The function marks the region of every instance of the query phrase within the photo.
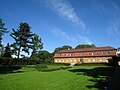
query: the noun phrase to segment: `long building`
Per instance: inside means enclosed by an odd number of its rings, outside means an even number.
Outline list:
[[[79,49],[63,50],[59,51],[54,54],[54,62],[57,63],[73,63],[77,64],[84,63],[107,63],[109,58],[113,58],[111,57],[116,56],[117,49],[114,48],[110,46],[105,46],[103,47],[87,48]]]

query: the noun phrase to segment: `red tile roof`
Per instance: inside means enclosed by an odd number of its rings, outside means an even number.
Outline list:
[[[70,52],[78,52],[91,51],[96,51],[109,50],[118,50],[110,46],[105,46],[103,47],[98,47],[92,48],[88,48],[76,49],[66,50],[62,50],[55,53],[57,53]]]

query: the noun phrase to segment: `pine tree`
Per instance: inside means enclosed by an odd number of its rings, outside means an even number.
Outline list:
[[[2,36],[5,34],[3,33],[8,33],[9,32],[6,27],[5,29],[4,27],[5,23],[3,23],[1,17],[0,20],[0,54],[1,56],[4,50],[4,46],[2,44]]]
[[[32,51],[33,49],[32,54],[36,53],[43,48],[43,43],[41,42],[41,38],[38,38],[40,37],[36,34],[35,33],[33,40],[32,38],[32,43],[33,45],[31,47]]]
[[[14,50],[15,56],[16,54],[18,59],[20,55],[21,50],[22,51],[24,51],[24,52],[29,54],[29,49],[31,42],[32,44],[32,39],[34,35],[34,34],[30,32],[30,26],[26,23],[20,23],[20,25],[19,25],[17,30],[13,29],[12,28],[13,33],[10,34],[11,36],[15,41],[11,46],[13,47],[13,52]]]
[[[9,42],[5,48],[5,51],[3,55],[3,57],[7,57],[11,58],[11,52]]]

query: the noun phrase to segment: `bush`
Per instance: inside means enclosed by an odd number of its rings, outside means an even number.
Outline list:
[[[47,65],[45,64],[39,64],[35,66],[35,69],[39,70],[42,69],[47,68]]]
[[[9,73],[11,73],[15,70],[21,69],[21,66],[15,65],[17,66],[6,66],[0,65],[0,73],[4,74]]]
[[[26,59],[20,58],[19,59],[15,58],[0,58],[0,64],[5,66],[9,66],[20,65],[31,65],[43,63],[41,61],[37,60]]]

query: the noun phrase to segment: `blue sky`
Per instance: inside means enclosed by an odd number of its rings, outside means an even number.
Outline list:
[[[0,0],[0,18],[2,18],[6,25],[5,25],[11,33],[12,29],[13,28],[17,29],[17,28],[20,22],[26,22],[32,27],[31,30],[33,33],[37,33],[42,39],[42,41],[44,44],[44,50],[47,50],[51,52],[57,47],[65,45],[69,45],[73,47],[73,48],[79,44],[94,44],[97,46],[111,46],[116,47],[114,48],[120,47],[120,0]],[[8,35],[10,34],[5,34],[3,38],[3,44],[9,43],[13,43],[15,41]]]

